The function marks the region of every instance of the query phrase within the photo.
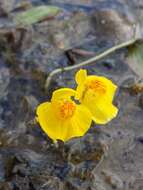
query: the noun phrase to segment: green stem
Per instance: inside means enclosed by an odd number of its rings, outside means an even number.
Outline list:
[[[96,56],[94,56],[94,57],[80,63],[75,65],[62,68],[59,68],[52,71],[49,75],[46,80],[45,87],[45,89],[48,89],[49,86],[53,77],[57,74],[58,74],[64,71],[68,71],[79,68],[94,62],[101,59],[114,52],[115,52],[115,51],[128,46],[136,42],[137,39],[135,34],[134,38],[131,39],[118,45],[116,45],[108,49]]]

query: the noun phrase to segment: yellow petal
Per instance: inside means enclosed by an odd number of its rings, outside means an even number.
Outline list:
[[[61,127],[61,133],[57,135],[56,139],[59,139],[63,141],[63,142],[67,141],[72,138],[75,137],[83,136],[87,131],[90,128],[92,120],[92,116],[88,109],[85,107],[81,105],[78,105],[76,111],[74,115],[71,119],[65,120],[67,121],[62,122]]]
[[[87,73],[85,69],[81,69],[76,73],[75,77],[75,81],[76,79],[77,84],[84,82],[85,78],[86,80],[87,74]]]
[[[57,139],[62,139],[63,134],[62,134],[64,129],[62,127],[62,121],[58,120],[53,113],[51,109],[51,103],[47,102],[40,104],[37,108],[37,113],[38,121],[40,125],[43,130],[49,137],[55,141]]]
[[[110,80],[104,77],[100,77],[100,80],[104,82],[102,83],[105,83],[107,87],[107,89],[105,97],[106,97],[108,101],[112,102],[115,95],[116,89],[117,91],[117,86]]]
[[[62,126],[60,136],[58,134],[56,139],[59,139],[65,142],[66,141],[74,137],[76,137],[83,136],[87,131],[90,127],[91,126],[92,118],[91,114],[87,108],[81,105],[80,105],[78,106],[77,107],[76,112],[72,118],[63,122],[61,126]]]
[[[93,120],[98,124],[105,124],[109,122],[114,118],[117,116],[118,110],[114,105],[110,103],[111,104],[107,104],[102,107],[99,105],[99,107],[97,106],[93,113]]]
[[[88,92],[85,97],[82,103],[84,105],[89,109],[92,114],[93,118],[94,121],[98,124],[105,124],[107,123],[115,117],[116,117],[117,113],[118,113],[118,109],[109,101],[107,100],[109,99],[104,98],[104,97],[100,99],[95,98],[95,96]]]
[[[77,106],[76,112],[72,118],[71,118],[69,127],[68,128],[67,135],[65,136],[65,140],[68,140],[73,137],[77,137],[82,136],[87,132],[91,125],[92,120],[92,116],[88,109],[82,105],[78,105],[80,106]]]
[[[64,121],[62,120],[60,120],[56,117],[51,108],[51,103],[47,102],[40,104],[37,108],[37,113],[38,121],[41,127],[46,134],[54,141],[59,140],[57,139],[64,141],[64,142],[74,137],[83,136],[85,133],[90,127],[92,121],[92,117],[91,114],[87,108],[81,105],[77,106],[76,112],[75,113],[73,117],[69,119]]]
[[[105,92],[104,97],[108,99],[108,101],[112,102],[116,91],[117,90],[117,86],[109,79],[105,77],[99,76],[97,76],[91,75],[87,77],[87,83],[91,81],[92,80],[96,80],[101,81],[106,88],[106,94]],[[103,94],[99,94],[99,95],[101,99],[101,95]],[[98,92],[97,93],[98,95]]]
[[[81,99],[85,88],[84,84],[79,84],[76,89],[75,99],[78,100],[80,100]]]
[[[52,95],[52,101],[63,99],[70,99],[72,95],[73,97],[75,94],[75,90],[68,88],[60,88],[62,89],[55,90]]]
[[[80,69],[76,74],[75,79],[78,85],[76,89],[76,92],[75,99],[80,100],[84,91],[85,87],[85,83],[87,75],[87,74],[86,70],[82,69]]]

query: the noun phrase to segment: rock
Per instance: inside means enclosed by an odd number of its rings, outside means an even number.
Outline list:
[[[139,106],[142,110],[143,108],[143,93],[142,93],[139,98]]]
[[[37,99],[35,99],[37,98],[31,95],[28,96],[25,96],[25,98],[29,107],[29,109],[32,109],[30,110],[35,111],[36,108],[39,103]]]
[[[137,22],[139,23],[141,30],[142,36],[143,34],[143,18],[142,20],[143,16],[143,12],[142,9],[143,5],[143,1],[141,0],[135,1],[137,0],[130,0],[132,1],[128,0],[127,1],[131,8],[131,10]]]
[[[4,0],[0,0],[0,9],[1,9],[3,13],[9,13],[14,7],[15,0],[9,0],[11,1],[7,0],[3,1]]]
[[[102,62],[104,66],[108,69],[114,69],[116,65],[115,60],[111,59],[107,59]]]
[[[80,143],[78,140],[74,142],[73,143],[70,147],[69,153],[68,155],[68,159],[71,163],[76,164],[78,164],[84,161],[90,161],[95,163],[95,165],[99,162],[104,153],[103,147],[100,142],[100,141],[95,138],[97,137],[90,134],[88,134],[81,139],[80,138]],[[70,146],[70,143],[69,144]]]
[[[60,0],[60,4],[61,3],[65,4],[63,3],[67,4],[78,5],[83,5],[87,6],[88,5],[92,5],[93,3],[93,1],[91,0],[73,0],[72,2],[69,0]],[[55,4],[59,2],[58,0],[51,0],[51,3],[55,3]]]
[[[26,176],[25,177],[18,175],[15,177],[13,177],[12,181],[13,185],[16,189],[27,190],[29,190],[32,186],[33,188],[33,184],[30,183],[30,179]]]
[[[95,27],[95,32],[96,36],[102,40],[108,42],[115,44],[124,42],[129,40],[133,38],[135,29],[134,26],[134,22],[135,22],[133,18],[132,19],[120,12],[115,9],[111,8],[102,8],[100,11],[100,9],[95,11],[92,18],[94,27]]]
[[[3,182],[1,183],[0,184],[0,190],[12,190],[13,186],[11,183],[7,182]]]
[[[99,178],[99,175],[98,177],[95,173],[94,176],[95,179],[93,183],[95,185],[93,185],[96,190],[106,190],[106,189],[103,184],[103,182],[101,178]],[[93,188],[93,190],[94,190],[94,189]]]
[[[0,155],[0,182],[4,181],[5,175],[6,174],[4,166],[4,159],[2,155]]]
[[[31,189],[40,190],[61,190],[65,189],[72,190],[107,190],[116,189],[120,190],[127,189],[124,182],[133,174],[134,178],[128,185],[129,190],[142,188],[141,176],[137,176],[142,167],[143,148],[142,143],[142,110],[137,105],[139,97],[135,96],[133,97],[122,88],[118,91],[117,98],[120,103],[120,112],[117,118],[106,126],[93,126],[84,137],[72,139],[71,141],[65,143],[62,149],[54,147],[45,133],[34,124],[33,126],[29,124],[35,115],[34,111],[39,101],[40,102],[48,101],[51,93],[60,86],[75,87],[74,78],[74,72],[65,72],[55,77],[57,82],[51,85],[51,90],[47,92],[43,90],[46,75],[58,67],[64,67],[68,65],[68,59],[64,52],[75,47],[92,51],[98,54],[103,49],[131,38],[133,33],[132,28],[134,21],[129,15],[127,7],[131,5],[134,0],[102,0],[98,1],[84,0],[75,0],[72,2],[68,0],[61,0],[65,9],[63,15],[54,19],[43,21],[21,31],[13,26],[9,20],[3,25],[3,20],[0,19],[0,38],[6,41],[0,45],[1,54],[0,59],[0,127],[3,127],[0,132],[0,141],[2,140],[0,155],[0,190],[10,190],[14,189],[27,190]],[[97,74],[107,76],[115,81],[120,86],[119,82],[123,76],[127,76],[134,75],[124,63],[126,51],[116,53],[93,66],[89,65],[89,74]],[[52,2],[60,2],[57,0],[45,1],[31,0],[36,5]],[[132,79],[125,81],[121,87],[128,88],[132,82]],[[79,56],[75,57],[77,62],[83,61],[86,57]],[[66,9],[66,3],[74,7],[70,11]],[[21,6],[17,5],[14,11],[20,10]],[[6,52],[8,57],[3,58],[1,56],[5,56]],[[85,9],[91,11],[82,11]],[[10,33],[13,30],[14,35]],[[106,65],[109,69],[104,68]],[[124,3],[128,1],[128,5]],[[93,14],[90,14],[92,9]],[[8,37],[2,38],[6,35]],[[11,54],[9,55],[9,49]]]
[[[141,134],[135,138],[136,141],[142,144],[143,144],[143,134]]]
[[[129,190],[142,190],[143,188],[143,178],[138,178],[134,176],[130,176],[129,180],[128,181],[126,189]]]
[[[36,71],[36,69],[45,73],[50,72],[55,68],[63,66],[62,64],[61,66],[61,58],[63,61],[63,53],[67,50],[87,42],[87,38],[86,38],[91,29],[90,26],[90,21],[89,16],[82,12],[76,12],[78,13],[73,13],[68,17],[64,19],[60,20],[56,19],[35,24],[34,28],[28,29],[22,42],[21,53],[21,57],[19,58],[23,60],[23,64],[33,65],[35,69]],[[88,38],[88,41],[93,40],[90,38]],[[27,43],[29,46],[27,49]],[[28,39],[28,43],[27,42]]]
[[[120,177],[115,174],[109,171],[103,170],[102,173],[105,177],[105,179],[106,183],[107,183],[113,188],[117,189],[121,189],[122,190],[123,188],[123,183],[121,179],[119,178]]]
[[[133,75],[129,75],[131,76],[128,75],[126,76],[125,76],[122,78],[121,79],[119,85],[121,87],[127,89],[132,88],[132,87],[136,82],[136,77]]]
[[[1,63],[0,68],[0,99],[4,98],[7,94],[7,88],[9,84],[10,80],[10,76],[9,69],[7,67],[6,68],[2,62],[2,60],[0,60],[0,65]]]

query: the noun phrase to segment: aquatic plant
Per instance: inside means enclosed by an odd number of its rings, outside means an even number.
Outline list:
[[[118,110],[112,103],[117,86],[110,80],[104,77],[93,75],[88,76],[86,70],[80,69],[76,74],[75,79],[77,83],[77,88],[75,90],[68,88],[62,88],[54,91],[50,102],[45,102],[41,104],[37,107],[37,120],[44,131],[53,141],[59,140],[66,141],[74,137],[82,136],[87,132],[91,125],[92,120],[99,124],[104,124],[108,122],[112,119],[117,115]]]
[[[96,123],[101,124],[105,124],[115,117],[117,114],[118,110],[112,103],[114,95],[116,91],[117,87],[112,81],[106,78],[101,76],[91,75],[88,76],[86,70],[81,69],[81,70],[78,71],[75,78],[78,85],[76,91],[76,96],[75,98],[79,100],[81,104],[85,106],[89,109],[92,114],[93,117],[92,118]]]
[[[40,104],[37,108],[37,119],[40,124],[40,125],[45,132],[49,137],[55,141],[58,139],[64,141],[66,141],[73,137],[82,136],[86,133],[90,126],[92,121],[92,117],[90,112],[86,107],[81,104],[79,105],[74,102],[71,98],[75,95],[75,91],[71,89],[67,88],[60,88],[62,89],[55,90],[53,93],[52,97],[51,102],[47,102]]]

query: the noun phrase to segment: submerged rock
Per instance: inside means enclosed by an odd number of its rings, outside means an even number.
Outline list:
[[[107,183],[114,189],[121,189],[122,190],[123,188],[123,183],[121,179],[115,174],[109,171],[107,171],[103,170],[102,172],[105,177],[105,179],[106,183]]]
[[[140,175],[142,168],[142,114],[142,110],[138,105],[138,95],[132,96],[124,90],[132,85],[135,75],[125,64],[125,51],[120,52],[114,54],[109,58],[88,67],[89,73],[107,76],[120,85],[115,102],[119,102],[120,106],[120,110],[117,118],[116,118],[106,126],[93,126],[84,137],[72,139],[62,147],[56,148],[53,143],[39,127],[31,122],[35,116],[35,109],[37,104],[49,100],[52,92],[60,86],[75,87],[73,80],[74,72],[65,72],[55,77],[55,82],[51,83],[50,90],[45,93],[44,86],[46,75],[56,68],[68,66],[69,60],[65,52],[76,47],[90,51],[95,52],[95,55],[107,48],[130,39],[133,37],[134,24],[139,20],[133,16],[137,8],[133,8],[134,4],[139,4],[132,0],[133,5],[127,0],[110,1],[105,0],[97,1],[83,0],[76,1],[62,0],[60,2],[63,9],[63,14],[56,18],[40,22],[27,28],[18,28],[12,24],[10,19],[3,25],[4,18],[0,19],[0,39],[3,39],[1,46],[0,87],[0,125],[1,129],[0,138],[1,145],[0,158],[0,189],[5,190],[13,190],[17,189],[24,190],[65,190],[111,190],[112,187],[118,189],[135,189],[142,188],[142,176]],[[33,0],[32,2],[39,4],[50,3],[56,5],[57,1],[44,1]],[[75,64],[84,60],[83,55],[76,55]],[[7,1],[3,3],[5,10],[11,10],[13,1],[9,2],[10,7],[6,6]],[[20,6],[16,5],[14,11],[20,11]],[[135,177],[131,181],[129,180],[131,175]],[[127,76],[133,76],[131,79]],[[127,78],[123,78],[126,74]]]
[[[3,13],[3,14],[7,14],[14,8],[15,4],[15,0],[10,0],[12,1],[7,0],[3,1],[4,0],[0,0],[0,8]]]
[[[93,15],[93,19],[92,17],[93,22],[92,22],[95,29],[96,36],[106,43],[110,43],[117,44],[127,41],[133,38],[135,33],[135,22],[134,18],[131,18],[126,15],[125,12],[118,11],[117,9],[107,8],[99,8],[98,11],[97,9]]]
[[[8,87],[10,80],[11,76],[10,75],[9,69],[5,66],[4,67],[4,62],[3,64],[1,59],[0,63],[1,61],[0,66],[1,64],[0,69],[0,100],[7,95],[8,91]]]

